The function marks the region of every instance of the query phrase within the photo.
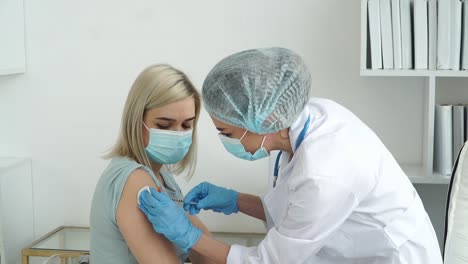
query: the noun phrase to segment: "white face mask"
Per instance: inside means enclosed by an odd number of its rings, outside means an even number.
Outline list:
[[[145,150],[150,159],[154,162],[161,164],[175,164],[181,161],[185,156],[188,152],[192,143],[192,130],[188,131],[179,131],[163,130],[159,129],[149,128],[143,123],[144,126],[148,129],[149,133],[149,141],[148,145]]]

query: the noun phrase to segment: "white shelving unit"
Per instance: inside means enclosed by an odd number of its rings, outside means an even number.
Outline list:
[[[370,69],[370,62],[368,42],[368,23],[367,6],[368,0],[361,0],[361,53],[360,72],[361,76],[376,77],[387,77],[391,76],[400,77],[414,77],[425,78],[426,82],[426,87],[424,95],[424,111],[423,146],[421,150],[422,160],[422,164],[400,164],[412,182],[416,184],[448,184],[451,177],[443,176],[433,171],[434,133],[434,119],[436,92],[436,79],[439,77],[468,77],[468,71],[436,70],[378,70]]]

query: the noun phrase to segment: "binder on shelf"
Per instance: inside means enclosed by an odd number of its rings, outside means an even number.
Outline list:
[[[429,34],[428,38],[429,52],[428,50],[429,58],[429,62],[428,64],[429,70],[436,70],[437,68],[437,18],[438,20],[437,13],[437,0],[428,0],[428,34]]]
[[[461,25],[462,21],[462,0],[451,0],[451,16],[450,49],[450,69],[455,70],[460,70],[461,50],[461,41],[462,29]]]
[[[468,141],[468,105],[465,105],[465,109],[464,109],[465,114],[464,118],[465,116],[464,120],[465,124],[465,142]]]
[[[380,24],[380,0],[368,0],[368,14],[369,20],[368,22],[370,39],[371,57],[371,65],[372,69],[382,69],[382,46]]]
[[[392,0],[391,2],[392,14],[392,21],[393,43],[394,66],[395,69],[401,69],[403,68],[402,63],[402,52],[401,29],[401,25],[400,4],[400,0]]]
[[[413,29],[412,20],[412,0],[400,0],[401,31],[402,53],[402,65],[403,69],[413,69],[413,48],[412,27]]]
[[[392,22],[392,17],[391,0],[380,0],[380,20],[382,41],[382,45],[383,69],[394,69],[393,41]]]
[[[427,0],[414,0],[414,35],[415,48],[414,46],[415,54],[415,69],[422,70],[428,70],[428,4]]]
[[[463,1],[463,17],[462,42],[463,45],[462,50],[462,70],[468,70],[468,1]]]
[[[437,68],[442,70],[446,70],[450,69],[450,51],[451,45],[450,47],[451,29],[451,1],[457,1],[455,0],[438,0],[438,27],[437,40],[438,38],[437,45]]]
[[[464,112],[465,106],[461,105],[454,105],[453,108],[453,155],[454,159],[457,157],[459,152],[463,146],[463,145],[465,141],[465,117]]]
[[[444,176],[450,175],[453,163],[452,124],[452,105],[436,105],[435,113],[434,150],[434,171],[438,172]]]

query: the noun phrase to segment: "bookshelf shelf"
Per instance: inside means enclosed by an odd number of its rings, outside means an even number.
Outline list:
[[[410,179],[413,184],[449,184],[450,180],[450,177],[446,176],[442,177],[443,176],[438,177],[430,176],[418,176],[412,177],[414,176],[409,176]]]
[[[404,76],[413,77],[468,77],[468,71],[463,71],[441,70],[437,70],[433,71],[429,70],[381,70],[363,69],[359,72],[361,76],[381,76],[379,77],[393,76],[406,77]]]
[[[425,169],[422,165],[408,165],[402,164],[400,165],[413,184],[447,184],[451,181],[449,176],[443,176],[437,173],[433,173],[429,176]]]

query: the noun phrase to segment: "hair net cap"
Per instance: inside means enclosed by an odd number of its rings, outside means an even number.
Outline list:
[[[243,128],[255,133],[262,134],[273,133],[291,126],[304,108],[309,98],[311,79],[310,72],[301,57],[292,51],[284,48],[264,48],[244,51],[228,56],[215,65],[206,78],[203,85],[202,94],[206,110],[213,116],[223,122],[231,125]]]

